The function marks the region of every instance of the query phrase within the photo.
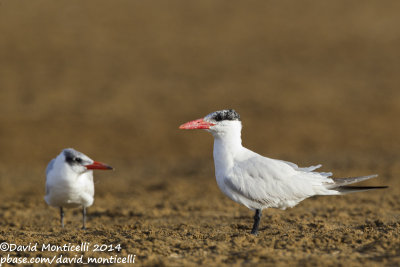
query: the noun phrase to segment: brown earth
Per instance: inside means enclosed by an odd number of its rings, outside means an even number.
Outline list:
[[[85,1],[1,0],[0,5],[0,241],[21,245],[74,244],[121,244],[121,252],[10,252],[13,256],[42,257],[64,256],[105,257],[135,254],[136,265],[196,266],[246,265],[351,266],[400,266],[400,260],[400,60],[399,1],[212,1],[121,1],[89,0]],[[362,175],[378,173],[380,177],[362,184],[367,185],[390,185],[389,189],[341,196],[312,198],[287,211],[264,210],[259,237],[250,235],[253,212],[231,201],[220,192],[215,182],[212,154],[212,138],[207,132],[178,131],[179,124],[222,108],[234,108],[242,115],[244,145],[266,156],[293,161],[304,167],[322,162],[324,171],[333,171],[335,177]],[[44,203],[44,171],[48,162],[66,147],[73,147],[100,161],[106,162],[115,167],[115,172],[96,172],[96,201],[89,209],[88,231],[80,231],[81,217],[79,209],[66,210],[66,229],[59,229],[58,210]]]

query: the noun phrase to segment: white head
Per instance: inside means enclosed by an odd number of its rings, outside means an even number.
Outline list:
[[[235,110],[231,109],[227,110],[222,110],[213,112],[209,114],[203,118],[192,121],[183,124],[178,128],[183,129],[204,129],[212,133],[215,138],[219,138],[229,136],[237,136],[240,138],[241,129],[242,127],[240,116]]]
[[[64,149],[59,156],[64,163],[68,165],[71,169],[73,171],[77,173],[82,173],[91,170],[95,169],[108,170],[113,168],[111,167],[106,164],[99,162],[94,161],[84,154],[71,148],[67,148],[69,149]]]

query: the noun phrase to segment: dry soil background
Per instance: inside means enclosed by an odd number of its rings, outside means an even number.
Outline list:
[[[84,252],[85,257],[135,254],[138,266],[259,265],[400,266],[400,122],[400,1],[126,1],[90,0],[86,1],[0,0],[0,240],[20,244],[78,244],[82,242],[122,245],[122,252]],[[259,237],[250,236],[253,212],[225,198],[215,183],[212,155],[212,137],[204,132],[178,131],[178,125],[222,108],[234,108],[242,115],[244,145],[264,155],[296,162],[302,166],[323,163],[322,171],[334,171],[335,177],[378,173],[380,177],[363,185],[389,185],[390,189],[343,196],[312,198],[287,211],[269,210],[264,212]],[[89,209],[88,231],[80,230],[80,210],[67,210],[65,230],[59,228],[57,209],[46,206],[44,199],[44,171],[48,162],[65,147],[73,147],[100,161],[106,162],[115,167],[115,172],[96,172],[96,201]],[[74,252],[19,252],[10,254],[21,256],[75,256]]]

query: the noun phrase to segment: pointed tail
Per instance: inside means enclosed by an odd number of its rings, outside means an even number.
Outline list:
[[[387,186],[348,186],[346,185],[351,184],[377,177],[379,175],[371,175],[367,176],[354,177],[344,178],[339,178],[333,179],[335,183],[329,186],[328,188],[339,192],[342,194],[372,190],[377,189],[384,189],[389,187]]]
[[[334,189],[343,194],[366,191],[377,189],[384,189],[389,187],[387,186],[340,186],[336,188],[334,188]]]

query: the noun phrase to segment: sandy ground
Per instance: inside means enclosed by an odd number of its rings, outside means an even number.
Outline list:
[[[225,265],[266,266],[400,266],[400,124],[400,63],[399,2],[315,1],[280,2],[266,1],[233,2],[229,1],[27,1],[2,0],[0,6],[0,241],[19,245],[50,244],[56,245],[90,243],[90,251],[81,252],[27,251],[1,252],[1,256],[34,257],[103,257],[135,255],[135,264],[141,266],[221,266]],[[179,124],[223,108],[234,108],[243,116],[243,145],[266,156],[292,161],[302,166],[323,163],[322,171],[334,171],[334,178],[379,173],[379,177],[362,185],[388,185],[390,189],[340,196],[311,198],[286,211],[272,209],[264,211],[259,237],[250,235],[253,213],[225,197],[219,190],[215,181],[212,154],[212,138],[207,132],[178,131]],[[88,209],[88,230],[81,231],[80,209],[66,209],[66,228],[60,229],[57,210],[44,203],[44,171],[48,162],[66,147],[74,147],[96,160],[106,162],[116,168],[113,172],[95,172],[96,196],[94,205]],[[120,245],[120,251],[93,251],[95,244]]]

